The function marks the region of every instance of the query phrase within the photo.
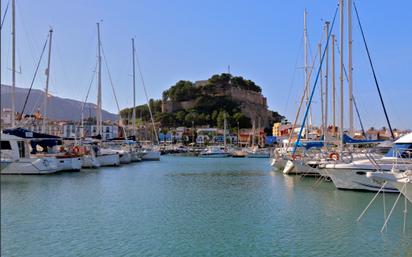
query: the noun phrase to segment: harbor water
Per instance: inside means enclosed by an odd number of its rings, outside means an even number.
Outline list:
[[[412,256],[412,205],[408,204],[409,211],[406,220],[406,229],[403,233],[405,201],[401,198],[389,221],[387,230],[381,234],[380,230],[384,222],[383,201],[380,195],[360,222],[355,221],[375,194],[369,193],[337,190],[331,182],[316,183],[316,179],[285,175],[271,168],[268,159],[244,159],[227,158],[217,159],[165,156],[160,161],[136,163],[119,167],[42,176],[1,176],[1,256],[253,256]],[[388,214],[398,194],[385,194],[385,203]]]

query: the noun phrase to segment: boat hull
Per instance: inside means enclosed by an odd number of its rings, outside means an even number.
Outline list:
[[[374,170],[347,169],[337,169],[327,168],[326,172],[333,182],[338,189],[354,190],[369,191],[375,192],[379,191],[382,185],[376,181],[366,176],[366,172],[374,172]],[[394,193],[399,192],[394,186],[386,185],[381,191]]]
[[[93,156],[89,155],[86,155],[81,158],[82,163],[82,168],[87,168],[92,169],[101,167],[100,166],[100,164],[97,158]]]
[[[82,166],[82,161],[80,157],[75,157],[73,158],[57,158],[58,169],[61,171],[80,171],[80,170]]]
[[[97,158],[98,162],[99,162],[101,167],[108,166],[116,166],[120,165],[120,159],[118,154],[104,154],[102,155],[98,155]]]
[[[145,151],[147,152],[143,152],[143,154],[141,158],[144,161],[159,161],[160,159],[160,151]]]
[[[22,159],[10,163],[8,166],[1,170],[1,175],[35,175],[50,174],[55,173],[59,171],[56,159],[52,158],[22,158]]]

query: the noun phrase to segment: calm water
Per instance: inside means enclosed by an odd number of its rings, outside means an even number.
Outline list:
[[[412,207],[409,203],[406,234],[402,233],[404,203],[403,199],[395,210],[385,234],[379,232],[383,223],[383,205],[381,200],[374,203],[362,222],[356,223],[357,217],[374,195],[370,193],[353,192],[336,190],[332,183],[324,182],[315,187],[315,179],[286,176],[271,170],[267,159],[210,159],[183,157],[163,157],[160,162],[143,162],[121,167],[46,176],[1,176],[1,256],[8,256],[412,256]],[[386,205],[391,207],[397,195],[386,195]]]

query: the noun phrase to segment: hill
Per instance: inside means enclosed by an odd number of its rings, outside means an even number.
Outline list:
[[[55,96],[50,96],[48,104],[48,117],[52,120],[62,120],[73,121],[81,119],[81,110],[83,102],[66,98],[63,98]],[[39,108],[42,108],[43,100],[45,92],[37,89],[32,89],[27,104],[25,112],[27,114],[31,114]],[[11,108],[12,88],[11,86],[1,85],[1,108]],[[16,112],[21,112],[29,89],[16,87]],[[95,116],[96,105],[91,103],[86,103],[84,116],[88,118],[91,113],[91,116]],[[102,110],[103,120],[118,120],[118,115]]]
[[[206,125],[222,127],[225,115],[228,122],[229,126],[234,127],[238,125],[243,128],[251,127],[254,120],[256,126],[260,125],[267,128],[271,127],[274,122],[280,121],[283,117],[276,112],[270,111],[267,106],[266,98],[261,94],[261,88],[252,81],[241,77],[223,73],[219,75],[214,75],[207,80],[194,82],[181,80],[167,90],[163,91],[162,100],[151,100],[150,104],[154,113],[156,120],[164,126],[170,127],[183,126],[192,126],[192,121],[197,125]],[[149,114],[146,106],[137,106],[136,116],[145,119],[149,118]],[[132,107],[121,111],[122,117],[127,120],[131,117]]]

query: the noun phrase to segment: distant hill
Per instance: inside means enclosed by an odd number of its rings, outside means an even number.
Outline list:
[[[151,100],[149,103],[153,112],[155,120],[165,127],[175,127],[184,126],[191,127],[194,123],[198,126],[210,126],[223,128],[225,117],[229,126],[233,128],[239,126],[242,128],[250,128],[254,122],[256,127],[262,127],[270,129],[274,122],[278,122],[284,117],[278,113],[268,109],[267,100],[262,94],[261,87],[257,85],[252,81],[239,76],[233,76],[230,74],[223,73],[211,76],[208,80],[198,81],[194,82],[182,80],[163,92],[162,100]],[[137,118],[141,117],[145,120],[149,120],[150,116],[147,106],[136,106],[136,114]],[[132,117],[133,108],[126,108],[120,112],[122,116],[126,121]]]
[[[81,110],[83,102],[66,98],[62,98],[55,96],[50,96],[48,104],[48,117],[52,120],[81,120]],[[25,113],[30,114],[40,108],[42,108],[45,91],[36,89],[32,89],[26,108]],[[1,108],[11,108],[12,88],[11,86],[1,85]],[[16,87],[16,112],[21,112],[25,100],[29,89]],[[94,117],[95,115],[96,105],[91,103],[86,103],[84,115],[86,119],[90,114]],[[118,120],[118,115],[102,110],[103,120]]]

